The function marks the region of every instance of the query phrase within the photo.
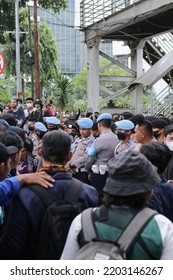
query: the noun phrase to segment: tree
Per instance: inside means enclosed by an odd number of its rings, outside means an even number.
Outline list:
[[[4,1],[6,0],[2,0],[0,3],[0,31],[1,29],[0,36],[0,43],[3,44],[5,43],[5,38],[4,33],[5,31],[9,31],[13,29],[15,24],[14,25],[15,19],[15,7],[13,3],[8,3]],[[38,5],[47,10],[48,9],[52,9],[55,13],[59,13],[59,12],[67,7],[67,1],[65,0],[38,0]],[[26,7],[29,1],[30,0],[20,0],[19,3],[20,7]]]
[[[54,98],[54,102],[55,106],[61,110],[62,111],[66,108],[68,108],[69,104],[69,99],[71,98],[70,94],[72,93],[72,84],[68,77],[65,76],[59,73],[55,78],[54,83],[53,89],[52,87],[51,92]]]
[[[40,57],[40,71],[41,75],[40,78],[42,87],[48,87],[50,80],[56,76],[58,72],[58,62],[57,60],[58,56],[58,52],[52,31],[44,22],[40,22],[38,26],[39,41]],[[32,36],[32,50],[30,50],[30,46],[29,35],[27,36],[25,41],[21,45],[20,51],[21,53],[21,75],[26,78],[31,76],[32,67],[33,61],[32,53],[34,54],[33,40],[33,28],[34,30],[33,23],[31,24]],[[15,59],[15,53],[16,47],[15,42],[11,42],[7,37],[7,43],[3,47],[3,51],[5,55],[7,65],[5,71],[6,75],[8,76],[12,75],[16,76]],[[27,9],[22,9],[20,12],[21,26],[24,30],[29,32],[28,27],[28,16]]]

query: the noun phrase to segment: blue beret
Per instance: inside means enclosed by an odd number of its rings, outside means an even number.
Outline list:
[[[103,113],[99,115],[97,119],[97,122],[99,122],[99,121],[107,119],[112,120],[112,115],[109,113]]]
[[[128,120],[123,120],[115,122],[115,124],[117,127],[118,128],[124,130],[130,130],[134,128],[134,123],[132,121]]]
[[[59,125],[60,124],[60,120],[58,118],[54,117],[45,117],[43,118],[46,123],[48,124]]]
[[[47,131],[47,130],[46,126],[42,123],[40,122],[36,122],[34,126],[36,130],[42,131],[43,132]]]
[[[86,118],[81,118],[81,119],[77,121],[77,123],[79,126],[80,127],[87,129],[91,128],[93,126],[93,122],[90,118],[84,117]]]

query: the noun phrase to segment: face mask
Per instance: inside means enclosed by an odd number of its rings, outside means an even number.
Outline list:
[[[58,127],[56,126],[52,127],[48,127],[48,129],[49,131],[58,130]]]
[[[27,103],[26,105],[28,109],[33,107],[32,103]]]
[[[28,129],[29,131],[33,131],[35,129],[33,127],[29,126]]]
[[[153,131],[153,135],[156,139],[160,134],[159,133],[159,129],[158,131]]]
[[[34,109],[37,111],[40,110],[40,107]]]
[[[173,151],[173,141],[167,142],[169,141],[165,141],[165,143],[170,150]]]
[[[22,107],[21,103],[20,105],[19,103],[17,106],[18,109]]]
[[[124,133],[120,131],[118,131],[117,134],[118,139],[123,141],[123,139],[124,141],[126,137]]]

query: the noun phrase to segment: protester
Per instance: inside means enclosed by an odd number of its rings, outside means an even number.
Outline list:
[[[154,166],[148,161],[146,157],[139,152],[129,151],[128,152],[117,154],[109,161],[108,166],[109,177],[107,178],[104,190],[104,198],[103,202],[108,210],[108,219],[103,220],[99,220],[100,208],[94,208],[92,214],[94,225],[96,228],[99,240],[104,240],[112,242],[116,242],[122,231],[129,223],[135,214],[145,207],[152,194],[152,191],[155,186],[159,184],[160,178]],[[151,259],[155,260],[164,259],[164,260],[173,259],[173,224],[167,218],[159,214],[154,216],[146,226],[127,255],[127,260],[147,260]],[[73,220],[61,258],[63,260],[75,259],[76,254],[83,245],[82,239],[81,213]]]
[[[43,215],[46,209],[45,205],[39,197],[30,189],[26,187],[23,187],[15,199],[10,211],[5,232],[0,245],[0,259],[35,259],[37,254],[36,248],[38,243],[40,227]],[[44,135],[42,146],[42,155],[43,167],[41,170],[51,175],[55,180],[53,188],[48,189],[56,196],[57,200],[62,200],[65,196],[72,183],[72,175],[66,171],[65,166],[70,159],[71,155],[70,148],[71,150],[71,142],[69,137],[65,132],[59,131],[52,131]],[[94,207],[98,205],[98,194],[94,188],[86,184],[82,184],[82,189],[77,203],[83,210],[89,207]]]

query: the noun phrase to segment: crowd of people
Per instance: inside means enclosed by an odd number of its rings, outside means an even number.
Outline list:
[[[93,221],[99,240],[115,242],[132,219],[141,209],[148,207],[158,212],[145,227],[128,254],[126,259],[173,259],[173,147],[173,117],[167,118],[162,114],[158,116],[145,116],[141,114],[133,114],[126,111],[121,114],[111,113],[88,112],[83,115],[79,112],[72,116],[68,110],[62,118],[58,116],[51,100],[46,100],[45,105],[40,101],[27,98],[24,103],[21,99],[13,97],[10,103],[4,107],[0,115],[0,220],[0,259],[37,259],[37,247],[39,240],[42,219],[47,207],[30,186],[37,184],[39,188],[44,187],[54,195],[58,201],[63,200],[72,184],[72,177],[82,182],[81,191],[76,203],[82,212],[86,209],[92,207]],[[84,244],[82,234],[81,213],[73,221],[69,230],[67,239],[61,255],[61,259],[75,259],[77,253]],[[107,209],[108,213],[105,220],[99,219],[103,204]]]

